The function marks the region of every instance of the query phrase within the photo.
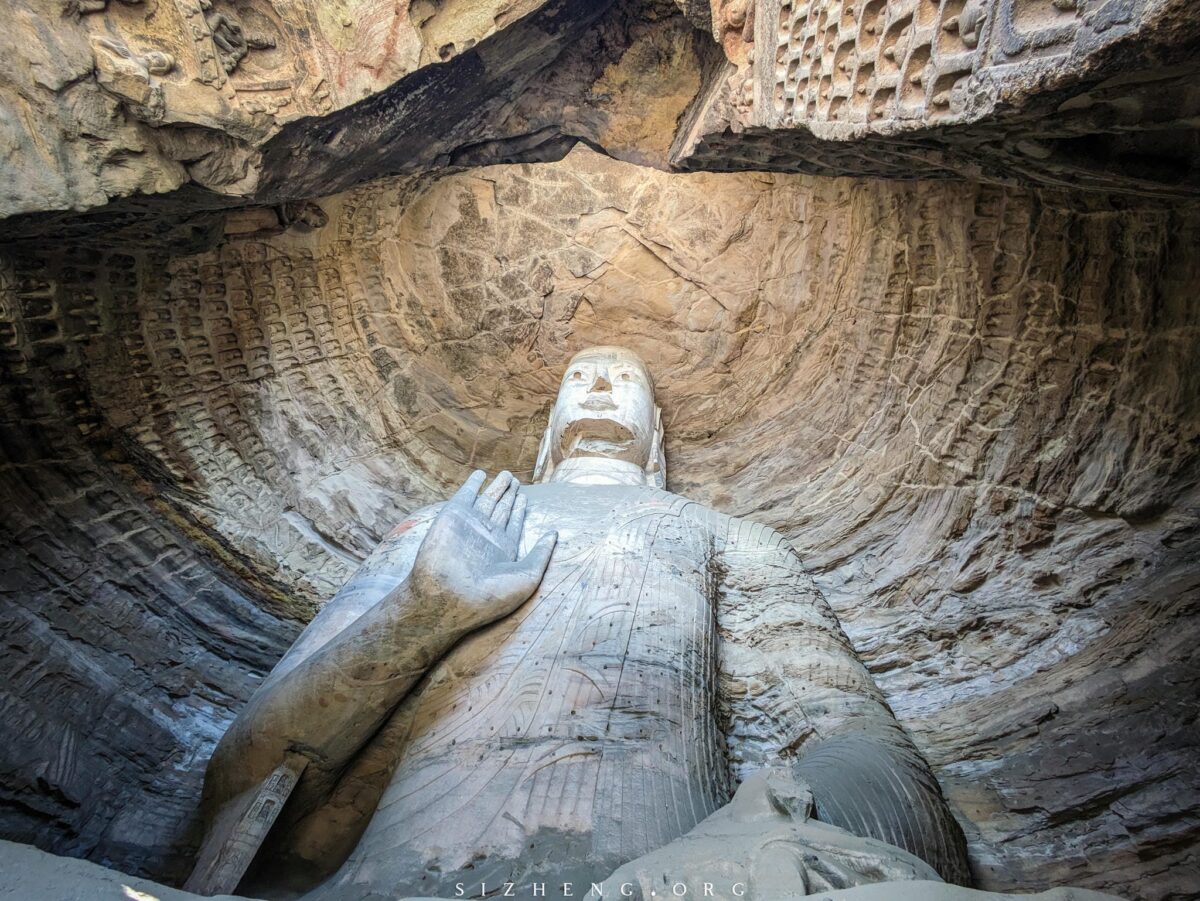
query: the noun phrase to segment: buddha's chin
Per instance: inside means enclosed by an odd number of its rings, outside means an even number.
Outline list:
[[[631,429],[622,423],[609,419],[597,418],[576,420],[565,428],[559,445],[562,451],[562,459],[585,457],[595,457],[630,461],[638,456],[638,438]]]
[[[573,446],[567,458],[581,458],[586,457],[625,460],[631,455],[632,442],[619,444],[598,440],[588,440],[580,442]]]

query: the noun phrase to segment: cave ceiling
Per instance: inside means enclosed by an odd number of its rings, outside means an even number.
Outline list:
[[[204,242],[217,226],[209,212],[234,206],[294,204],[374,178],[484,164],[557,159],[580,140],[619,159],[666,169],[755,170],[917,178],[958,178],[1126,192],[1141,196],[1197,195],[1197,44],[1200,28],[1187,0],[830,0],[715,3],[710,13],[666,0],[577,0],[395,3],[383,0],[294,5],[202,0],[15,0],[0,45],[1,212],[9,240],[67,237],[74,241],[166,240]]]
[[[1200,609],[1200,240],[1198,14],[1183,0],[804,0],[746,2],[552,0],[271,2],[264,0],[13,0],[0,33],[0,544],[0,721],[10,738],[0,759],[0,834],[171,882],[187,874],[203,764],[224,727],[312,614],[396,522],[479,467],[529,476],[563,364],[580,347],[619,339],[649,361],[664,409],[671,490],[782,530],[801,553],[896,712],[934,768],[967,834],[977,884],[1005,891],[1072,883],[1144,899],[1184,898],[1200,883],[1196,711]]]

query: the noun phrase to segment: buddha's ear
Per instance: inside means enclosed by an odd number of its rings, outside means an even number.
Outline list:
[[[655,405],[655,432],[650,451],[648,463],[646,469],[647,481],[651,486],[665,490],[667,473],[664,444],[664,432],[661,408]]]
[[[548,481],[553,473],[553,465],[551,461],[551,422],[548,421],[539,449],[537,459],[530,484],[536,484]],[[553,417],[553,409],[551,415],[551,421]]]

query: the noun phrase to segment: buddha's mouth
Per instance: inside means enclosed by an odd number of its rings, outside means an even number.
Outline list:
[[[607,395],[589,395],[579,406],[583,409],[595,411],[609,411],[617,409],[617,404]]]

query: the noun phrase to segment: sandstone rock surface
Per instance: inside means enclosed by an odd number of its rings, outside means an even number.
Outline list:
[[[672,160],[683,167],[936,177],[963,175],[991,180],[1025,179],[1052,185],[1194,196],[1198,190],[1193,103],[1199,21],[1185,0],[722,0],[713,4],[713,32],[722,50],[721,62],[709,66],[704,91],[678,136]]]
[[[144,218],[143,236],[186,215],[251,202],[275,204],[344,189],[368,178],[504,160],[558,158],[580,139],[608,146],[616,156],[665,167],[677,124],[701,85],[697,46],[705,40],[668,0],[412,0],[346,0],[286,3],[267,0],[169,0],[130,3],[112,0],[15,0],[0,45],[0,217],[21,217],[8,223],[10,237],[71,231],[75,212],[124,201],[92,220],[91,231],[109,235]]]
[[[22,899],[37,898],[41,901],[188,901],[208,897],[220,900],[245,897],[225,895],[201,896],[142,879],[128,876],[85,861],[66,860],[26,846],[0,840],[0,870],[11,875],[0,888],[0,899]],[[868,886],[827,893],[827,901],[1035,901],[1112,901],[1111,896],[1081,890],[1057,889],[1033,895],[996,895],[933,882],[912,882],[899,889],[894,886]],[[396,901],[435,901],[409,898]]]
[[[497,166],[436,180],[396,178],[317,200],[327,225],[272,234],[235,229],[214,250],[174,256],[150,249],[11,251],[3,264],[3,468],[6,709],[5,834],[165,878],[187,872],[186,824],[207,750],[235,708],[305,620],[403,513],[437,498],[475,466],[529,474],[561,366],[575,348],[620,338],[651,362],[665,414],[674,491],[777,527],[794,541],[893,706],[935,768],[968,833],[979,885],[1010,890],[1071,883],[1136,898],[1184,898],[1196,883],[1198,528],[1197,292],[1200,213],[1195,208],[969,184],[828,180],[778,174],[658,174],[580,150],[553,166]]]
[[[1200,884],[1196,704],[1200,683],[1200,425],[1198,133],[1200,18],[1189,0],[321,0],[10,0],[0,30],[0,725],[0,834],[169,881],[187,874],[202,765],[228,721],[306,621],[393,524],[480,466],[529,474],[562,363],[582,345],[621,341],[651,361],[667,416],[674,491],[779,528],[795,543],[900,717],[930,760],[967,830],[979,885],[1012,890],[1073,883],[1144,899],[1190,898]],[[923,180],[816,179],[796,172]]]
[[[265,0],[14,0],[0,42],[0,209],[10,238],[127,233],[126,241],[160,236],[183,218],[242,204],[279,204],[343,190],[373,178],[489,163],[558,159],[579,140],[623,159],[664,168],[791,171],[899,177],[959,177],[1191,197],[1198,192],[1195,82],[1200,26],[1187,0],[719,0],[486,0],[338,0],[332,2]],[[81,224],[75,213],[118,203]]]

